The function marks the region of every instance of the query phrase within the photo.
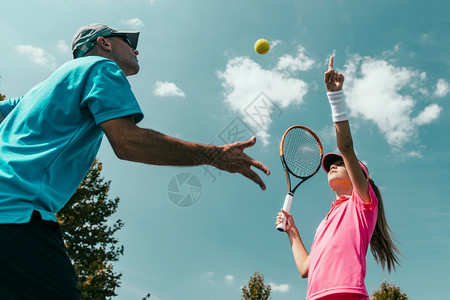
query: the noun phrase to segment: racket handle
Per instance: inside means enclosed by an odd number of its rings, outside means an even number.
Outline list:
[[[285,198],[285,200],[283,206],[283,210],[287,212],[290,212],[291,204],[292,204],[293,196],[291,193],[288,193]],[[283,214],[283,221],[277,226],[277,230],[284,232],[285,230],[287,220],[285,216]]]

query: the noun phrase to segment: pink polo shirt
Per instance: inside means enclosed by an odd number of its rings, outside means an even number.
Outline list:
[[[365,204],[354,189],[351,196],[343,196],[332,204],[330,211],[317,228],[314,240],[311,249],[309,258],[308,281],[307,299],[311,300],[338,293],[349,293],[367,295],[364,280],[366,273],[366,256],[371,237],[375,227],[378,213],[378,199],[369,183],[370,203]]]

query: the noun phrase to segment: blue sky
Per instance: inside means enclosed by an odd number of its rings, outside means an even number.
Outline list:
[[[267,185],[267,191],[261,191],[258,186],[240,175],[224,173],[207,167],[158,167],[119,161],[105,139],[98,156],[104,167],[103,177],[111,181],[110,196],[121,198],[117,216],[126,223],[118,235],[126,253],[114,267],[124,275],[117,299],[140,299],[150,291],[153,300],[190,299],[240,299],[241,287],[258,270],[272,286],[272,299],[305,299],[307,281],[300,278],[293,261],[288,239],[274,228],[275,215],[282,205],[286,191],[285,177],[280,163],[278,145],[284,131],[294,123],[308,126],[318,133],[327,152],[336,150],[333,126],[322,80],[329,56],[335,54],[335,67],[346,76],[345,86],[356,150],[360,159],[366,162],[375,181],[382,190],[388,222],[395,233],[402,256],[402,266],[393,274],[384,273],[369,252],[366,283],[369,293],[373,292],[384,278],[394,282],[413,299],[443,299],[448,293],[450,250],[449,158],[450,64],[449,53],[450,27],[448,1],[281,1],[131,0],[30,1],[19,0],[0,3],[0,31],[2,38],[0,53],[0,92],[8,97],[17,97],[45,78],[59,66],[71,58],[70,41],[79,27],[91,23],[104,23],[120,29],[142,31],[139,44],[141,72],[129,79],[146,117],[139,125],[184,139],[204,143],[220,144],[257,135],[258,143],[246,153],[266,164],[273,171],[269,177],[261,174]],[[316,228],[329,209],[333,197],[322,171],[297,191],[292,210],[306,247],[310,247]],[[253,43],[260,38],[268,39],[273,47],[267,55],[259,55],[254,52]],[[182,203],[176,196],[192,195]],[[175,190],[184,178],[190,180]]]

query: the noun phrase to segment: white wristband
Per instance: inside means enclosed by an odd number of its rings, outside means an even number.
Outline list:
[[[339,90],[341,91],[332,92],[328,92],[327,94],[329,102],[331,107],[332,115],[333,122],[337,122],[344,121],[348,120],[348,112],[343,91],[344,90]]]

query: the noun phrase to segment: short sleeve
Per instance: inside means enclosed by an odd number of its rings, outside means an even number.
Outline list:
[[[20,101],[22,99],[22,95],[21,97],[9,99],[8,100],[0,101],[0,122],[11,112]]]
[[[356,195],[357,195],[358,202],[362,204],[363,209],[373,211],[378,205],[378,199],[370,183],[369,183],[368,187],[369,191],[369,196],[371,200],[369,203],[364,203],[360,196],[359,195],[356,191],[355,189],[354,193]]]
[[[92,67],[87,75],[84,88],[82,92],[81,106],[87,107],[98,125],[106,121],[113,119],[133,115],[136,124],[143,119],[143,114],[133,93],[130,85],[125,75],[119,67],[113,61],[107,60],[101,60]]]
[[[368,187],[369,191],[369,196],[371,200],[372,201],[368,203],[364,203],[361,197],[356,190],[353,190],[351,200],[356,202],[358,206],[362,207],[365,210],[369,210],[371,211],[375,209],[378,205],[378,199],[370,183],[369,183]]]

